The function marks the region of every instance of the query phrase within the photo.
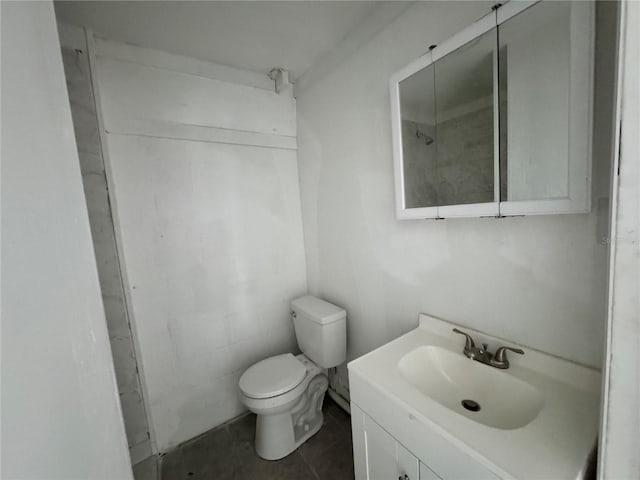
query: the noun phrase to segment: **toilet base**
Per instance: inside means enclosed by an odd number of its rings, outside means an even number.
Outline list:
[[[256,424],[255,448],[257,455],[266,460],[278,460],[287,456],[293,452],[302,444],[319,431],[323,423],[322,412],[318,417],[319,421],[312,427],[300,438],[296,441],[293,434],[293,430],[290,425],[290,415],[285,414],[270,416],[258,416]],[[282,416],[288,418],[273,418]],[[288,429],[286,424],[289,424]]]
[[[256,453],[262,458],[268,460],[278,460],[288,455],[294,451],[302,444],[319,431],[323,424],[322,404],[328,385],[327,376],[319,375],[311,381],[307,390],[292,409],[281,413],[266,415],[257,415],[256,427],[255,446]]]

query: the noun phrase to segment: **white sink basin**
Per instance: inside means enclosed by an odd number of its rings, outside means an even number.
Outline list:
[[[536,418],[543,406],[543,397],[535,387],[509,375],[504,371],[480,363],[467,358],[461,354],[436,346],[421,346],[405,354],[398,362],[398,367],[403,377],[423,393],[442,405],[470,419],[490,427],[508,430],[520,428],[526,425]]]

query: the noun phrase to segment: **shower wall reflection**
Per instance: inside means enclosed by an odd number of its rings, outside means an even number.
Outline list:
[[[434,141],[435,133],[435,127],[428,124],[402,119],[402,143],[404,158],[404,175],[406,202],[408,207],[432,206],[438,204],[438,177],[437,173],[436,146]]]
[[[494,168],[493,145],[493,106],[483,106],[437,124],[438,200],[438,205],[450,205],[491,202],[494,200]]]
[[[430,66],[403,80],[400,84],[404,186],[405,192],[405,208],[428,207],[493,202],[494,198],[494,53],[496,42],[496,31],[492,30],[440,59]]]

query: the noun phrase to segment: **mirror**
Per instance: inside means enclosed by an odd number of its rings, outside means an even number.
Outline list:
[[[397,212],[398,218],[436,218],[584,212],[589,210],[590,133],[594,6],[591,2],[544,1],[536,3],[510,2],[470,26],[395,74],[391,80],[391,93]]]
[[[399,85],[401,102],[401,132],[403,157],[405,204],[407,208],[430,207],[439,205],[438,192],[438,177],[435,111],[434,68],[434,64],[403,80]]]
[[[494,53],[496,42],[496,29],[488,32],[405,79],[399,83],[404,187],[404,203],[406,208],[413,208],[491,202],[495,202],[494,181],[494,91]]]
[[[557,200],[570,198],[570,174],[571,142],[588,141],[571,136],[588,134],[585,129],[571,129],[571,94],[578,94],[579,85],[572,83],[572,68],[585,71],[581,64],[589,61],[589,55],[580,55],[576,45],[572,48],[572,5],[568,2],[541,2],[499,25],[500,37],[499,46],[500,74],[499,83],[501,103],[500,139],[501,151],[501,201]],[[580,13],[574,8],[574,18]],[[588,69],[585,73],[588,79]]]
[[[494,54],[497,38],[495,28],[435,62],[436,116],[436,126],[435,130],[438,197],[438,205],[453,205],[492,202],[496,201],[494,185]]]

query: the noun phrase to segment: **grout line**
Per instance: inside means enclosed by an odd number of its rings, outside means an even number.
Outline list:
[[[304,464],[307,465],[308,468],[311,472],[314,477],[318,480],[320,480],[320,477],[311,464],[309,464],[305,458],[301,455],[300,455],[303,460]]]

